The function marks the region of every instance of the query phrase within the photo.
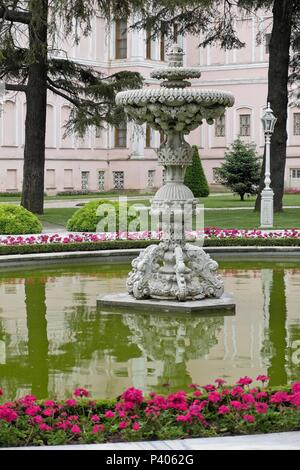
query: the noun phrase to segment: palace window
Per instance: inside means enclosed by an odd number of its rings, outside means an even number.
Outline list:
[[[122,123],[117,127],[115,129],[115,147],[118,148],[126,148],[127,146],[127,125],[126,123]]]
[[[123,59],[127,58],[127,21],[121,20],[117,20],[116,23],[116,36],[115,47],[116,53],[115,55],[116,59]]]
[[[98,190],[100,191],[104,191],[105,187],[105,172],[103,171],[98,171]]]
[[[294,135],[300,135],[300,113],[294,113]]]
[[[82,171],[81,174],[81,187],[82,191],[88,191],[89,187],[89,180],[90,172],[88,171]]]
[[[300,179],[300,168],[296,169],[292,169],[290,170],[290,174],[292,179]]]
[[[114,189],[120,190],[124,189],[124,171],[113,171],[113,185]]]
[[[242,136],[250,136],[251,134],[251,115],[249,114],[241,114],[240,117],[240,130],[239,135]]]
[[[146,59],[152,60],[152,45],[151,30],[149,29],[147,29],[146,34]]]
[[[165,36],[162,32],[160,38],[160,59],[161,61],[165,61]]]
[[[215,136],[218,137],[225,137],[225,115],[223,115],[215,120]]]
[[[148,187],[152,188],[153,187],[155,186],[155,172],[156,174],[155,170],[148,170]]]
[[[151,128],[147,123],[146,128],[145,145],[146,148],[150,148],[151,146]]]

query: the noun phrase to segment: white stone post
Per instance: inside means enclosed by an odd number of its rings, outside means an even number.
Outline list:
[[[261,228],[266,229],[273,228],[274,220],[274,209],[273,205],[274,197],[274,192],[270,186],[271,182],[271,173],[270,166],[271,150],[270,152],[271,144],[271,139],[277,119],[274,116],[269,104],[262,118],[264,128],[265,138],[265,151],[266,155],[265,168],[265,178],[264,182],[265,186],[261,194],[261,203],[260,224]]]

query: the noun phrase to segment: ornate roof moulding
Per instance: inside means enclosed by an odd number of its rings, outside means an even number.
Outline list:
[[[208,298],[221,299],[224,292],[223,281],[217,273],[218,264],[196,243],[187,243],[185,236],[186,231],[185,216],[193,217],[197,202],[191,190],[183,184],[186,169],[192,162],[192,148],[183,137],[202,124],[205,119],[208,124],[213,124],[215,119],[223,115],[227,107],[233,106],[234,98],[232,94],[224,91],[192,88],[189,79],[199,78],[201,74],[200,69],[183,67],[183,50],[175,43],[168,54],[168,67],[152,71],[151,76],[162,81],[160,88],[124,91],[117,94],[116,101],[118,105],[123,106],[128,116],[139,124],[147,123],[154,129],[164,132],[165,138],[158,151],[158,163],[166,169],[165,183],[157,192],[152,201],[151,212],[152,216],[157,218],[159,228],[163,230],[163,241],[158,245],[152,245],[142,252],[139,257],[132,262],[132,269],[127,280],[128,292],[136,299],[156,299],[162,301],[194,301]],[[182,215],[182,219],[178,218],[178,213]]]

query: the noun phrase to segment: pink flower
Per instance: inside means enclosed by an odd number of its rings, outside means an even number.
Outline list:
[[[90,396],[90,394],[88,390],[84,388],[78,388],[74,390],[74,396],[79,397],[86,397]]]
[[[121,396],[124,401],[127,401],[135,403],[139,403],[143,402],[144,398],[141,390],[131,387],[132,388],[128,388]]]
[[[36,417],[35,415],[33,419],[34,423],[39,424],[41,424],[43,421],[43,417],[41,415],[37,415]]]
[[[299,407],[300,407],[300,392],[293,394],[290,399],[291,402],[294,406]]]
[[[38,406],[28,406],[30,407],[26,408],[25,413],[27,416],[32,416],[32,417],[39,413],[41,410],[42,409]]]
[[[219,416],[220,415],[224,415],[230,413],[230,409],[226,406],[225,407],[224,405],[220,407],[218,411]]]
[[[134,431],[138,431],[140,429],[140,425],[136,420],[136,423],[135,421],[132,427],[132,428]]]
[[[243,404],[244,403],[249,404],[253,404],[255,401],[254,397],[252,396],[254,395],[248,394],[244,394],[242,397]]]
[[[53,408],[48,408],[46,409],[41,413],[45,416],[50,417],[54,415],[55,411]]]
[[[209,384],[203,387],[203,389],[207,392],[212,392],[216,390],[216,387],[213,385]]]
[[[268,393],[266,392],[258,392],[256,395],[256,400],[258,400],[263,399],[268,397]]]
[[[69,407],[75,407],[77,405],[77,401],[73,399],[69,399],[65,401],[65,404]]]
[[[247,414],[243,416],[243,420],[249,423],[254,423],[255,421],[255,417],[252,415]]]
[[[225,380],[219,378],[214,381],[217,383],[218,387],[222,387],[226,382]]]
[[[230,404],[230,406],[236,410],[240,410],[242,408],[242,404],[238,401],[231,401]]]
[[[292,386],[292,392],[295,393],[299,393],[300,391],[300,382],[295,382],[297,383],[293,383]]]
[[[270,400],[270,403],[275,404],[280,404],[284,402],[289,402],[290,398],[288,394],[289,393],[283,392],[275,392],[277,393],[273,394]]]
[[[219,402],[222,398],[220,394],[216,392],[212,392],[208,394],[208,399],[210,402],[215,403]]]
[[[256,380],[259,381],[264,382],[262,383],[269,381],[270,379],[268,376],[264,375],[260,375],[256,377]]]
[[[39,425],[39,429],[42,431],[52,431],[52,427],[44,423],[43,423]]]
[[[176,421],[179,422],[186,422],[190,420],[190,419],[189,415],[179,415],[176,417]]]
[[[105,411],[104,418],[113,418],[115,415],[115,413],[110,410],[109,409],[106,413]]]
[[[127,422],[125,421],[121,421],[119,424],[119,429],[125,429],[127,426]]]
[[[244,393],[244,389],[242,387],[238,386],[239,387],[234,387],[231,391],[231,396],[236,397],[236,396],[240,396]]]
[[[254,381],[249,377],[245,376],[245,377],[239,379],[236,383],[236,384],[242,386],[249,385]]]
[[[77,425],[73,425],[71,428],[71,433],[74,434],[80,434],[81,432],[81,430],[79,426]]]
[[[97,415],[92,415],[91,417],[91,421],[94,423],[98,423],[100,421],[100,417]]]
[[[193,392],[193,396],[196,397],[201,397],[203,395],[201,391],[197,390]]]
[[[265,403],[264,403],[258,402],[260,403],[256,403],[255,406],[256,412],[260,414],[266,414],[268,410],[268,405]]]
[[[55,406],[55,402],[51,400],[47,400],[43,402],[44,406],[49,407],[53,407]]]
[[[97,424],[93,426],[92,431],[95,435],[96,434],[99,432],[104,432],[105,428],[103,424]]]

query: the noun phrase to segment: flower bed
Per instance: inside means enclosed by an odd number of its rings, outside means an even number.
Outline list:
[[[157,232],[142,231],[138,232],[112,232],[88,233],[45,234],[24,236],[18,235],[0,236],[0,246],[13,246],[36,245],[63,244],[66,245],[74,243],[95,243],[107,241],[126,240],[160,240],[162,237],[162,232]],[[194,239],[249,239],[261,240],[264,239],[300,239],[300,230],[294,229],[273,231],[229,229],[227,230],[214,227],[209,227],[201,231],[193,231],[187,232],[187,238]]]
[[[0,236],[0,255],[19,254],[49,253],[54,252],[87,251],[117,249],[132,249],[130,248],[142,249],[146,247],[151,243],[158,243],[161,238],[161,233],[157,232],[123,232],[119,233],[85,233],[47,234],[24,236]],[[191,232],[188,234],[191,239],[195,238],[203,242],[204,246],[208,247],[243,246],[286,246],[295,247],[300,246],[300,230],[290,230],[269,232],[258,230],[249,231],[239,230],[227,230],[216,228],[206,228],[204,232]]]
[[[60,402],[53,400],[37,401],[35,397],[30,395],[13,402],[8,402],[0,405],[0,446],[57,445],[61,444],[166,439],[249,434],[300,430],[300,381],[285,389],[267,389],[268,377],[260,375],[257,379],[261,385],[253,386],[251,377],[243,377],[232,387],[227,387],[224,380],[218,378],[214,384],[201,387],[192,383],[190,394],[182,390],[164,397],[151,392],[149,398],[145,398],[141,390],[130,388],[123,393],[117,402],[93,401],[85,388],[76,389],[73,398]],[[4,392],[0,388],[0,395]]]

